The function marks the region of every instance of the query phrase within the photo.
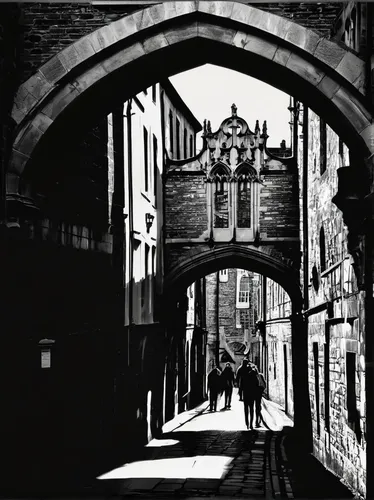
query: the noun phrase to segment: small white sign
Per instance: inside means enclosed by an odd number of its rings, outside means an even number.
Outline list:
[[[51,366],[51,353],[50,349],[46,350],[42,350],[41,353],[41,368],[50,368]]]

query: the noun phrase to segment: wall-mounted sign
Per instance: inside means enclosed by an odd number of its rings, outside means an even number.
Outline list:
[[[51,366],[51,350],[49,349],[43,349],[41,352],[41,368],[50,368]]]

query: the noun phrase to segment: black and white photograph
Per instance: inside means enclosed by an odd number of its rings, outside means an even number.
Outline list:
[[[23,2],[0,0],[0,334],[0,451],[0,497],[6,499],[169,500],[374,499],[374,1],[162,0],[48,0]]]

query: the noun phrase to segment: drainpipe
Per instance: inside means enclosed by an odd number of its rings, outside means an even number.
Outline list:
[[[309,259],[308,236],[309,227],[308,226],[308,156],[309,136],[308,132],[309,126],[308,108],[304,102],[303,107],[303,172],[302,195],[302,212],[303,220],[302,224],[303,228],[303,254],[304,258],[303,273],[303,285],[304,307],[306,311],[309,307],[309,286],[308,288],[309,280]]]
[[[132,166],[132,98],[127,103],[126,115],[127,121],[128,167],[128,181],[129,211],[129,284],[129,323],[127,340],[128,342],[127,348],[128,356],[128,366],[130,366],[130,345],[131,329],[134,322],[133,313],[133,274],[134,270],[133,261],[133,207],[133,189]]]
[[[220,367],[219,358],[220,342],[219,321],[219,271],[217,271],[216,276],[216,282],[217,280],[216,287],[216,363],[217,367]]]

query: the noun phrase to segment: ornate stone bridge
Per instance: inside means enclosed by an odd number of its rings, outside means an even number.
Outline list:
[[[289,149],[277,150],[267,148],[267,126],[265,121],[261,129],[257,120],[252,130],[244,119],[237,115],[237,109],[233,104],[231,115],[224,120],[216,132],[212,131],[209,122],[205,123],[203,136],[204,146],[198,156],[185,160],[168,160],[164,189],[165,197],[166,287],[176,286],[176,280],[184,287],[189,285],[193,279],[226,266],[248,268],[272,277],[283,284],[300,304],[298,294],[299,244],[298,172],[296,163]]]

